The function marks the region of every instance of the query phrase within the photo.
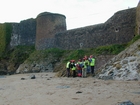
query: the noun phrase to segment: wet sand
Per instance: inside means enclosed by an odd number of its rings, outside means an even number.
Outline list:
[[[129,100],[136,105],[140,105],[140,81],[119,81],[107,80],[107,81],[96,79],[92,77],[85,78],[81,78],[77,77],[75,78],[69,77],[71,78],[63,77],[57,77],[56,78],[55,73],[35,73],[36,79],[30,79],[31,73],[28,74],[19,74],[7,76],[1,76],[0,79],[0,105],[116,105],[121,102],[128,100]],[[22,78],[23,80],[20,79]]]

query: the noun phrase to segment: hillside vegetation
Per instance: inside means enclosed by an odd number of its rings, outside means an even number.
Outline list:
[[[47,66],[44,70],[44,71],[48,69],[49,69],[48,66],[50,63],[53,70],[54,67],[54,71],[60,71],[59,76],[61,76],[65,74],[65,66],[66,62],[72,59],[76,60],[76,62],[79,58],[83,58],[85,55],[90,56],[91,54],[95,57],[102,55],[116,55],[120,53],[122,51],[127,47],[140,38],[140,35],[136,35],[129,43],[125,44],[117,44],[105,46],[101,46],[97,48],[86,49],[70,50],[63,50],[55,48],[53,48],[45,50],[35,50],[34,46],[18,46],[11,50],[6,52],[3,56],[0,56],[0,71],[4,71],[7,73],[15,73],[18,68],[19,68],[20,64],[28,64],[28,66],[33,65],[31,64],[38,65],[36,64],[42,65],[40,64],[49,63],[44,65],[48,65]],[[33,72],[32,70],[28,72]],[[42,68],[44,67],[43,65]]]
[[[0,57],[3,56],[6,50],[6,49],[8,46],[10,42],[10,38],[11,36],[10,35],[12,34],[10,34],[12,30],[12,28],[11,24],[7,23],[3,23],[5,24],[0,24]]]

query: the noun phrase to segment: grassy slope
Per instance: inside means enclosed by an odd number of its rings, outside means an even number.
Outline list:
[[[55,71],[59,71],[65,68],[65,66],[66,62],[72,59],[77,60],[80,58],[82,58],[86,55],[88,56],[92,54],[92,55],[96,56],[101,55],[115,55],[119,53],[125,49],[126,47],[130,45],[138,39],[140,38],[140,35],[137,35],[127,44],[116,45],[102,46],[99,47],[94,49],[87,49],[71,50],[62,50],[54,48],[45,50],[36,51],[34,47],[35,46],[18,46],[16,47],[12,50],[7,52],[0,60],[2,61],[4,59],[11,64],[13,64],[15,66],[14,70],[16,70],[18,66],[26,60],[25,64],[26,63],[32,63],[34,61],[38,62],[42,61],[46,61],[45,60],[48,56],[52,56],[52,59],[60,59],[61,63],[59,66],[55,67],[55,68]],[[58,69],[56,69],[56,68],[60,68]],[[63,72],[62,70],[61,73]]]

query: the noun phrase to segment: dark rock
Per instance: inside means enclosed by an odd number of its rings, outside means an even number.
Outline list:
[[[36,78],[35,75],[31,75],[31,79],[35,79]]]
[[[119,105],[134,105],[131,101],[127,100],[129,101],[125,101],[118,104]]]
[[[76,94],[79,93],[83,93],[81,91],[77,91]]]
[[[123,64],[127,64],[128,62],[128,60],[123,60],[122,62]]]
[[[111,76],[104,76],[100,79],[107,80],[113,80],[113,77]]]
[[[1,70],[0,73],[0,75],[7,75],[7,72],[3,70]]]
[[[25,78],[21,78],[21,80],[25,80]]]

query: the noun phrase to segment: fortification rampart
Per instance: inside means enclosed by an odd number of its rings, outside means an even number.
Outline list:
[[[136,9],[137,8],[133,8],[131,9],[120,11],[116,13],[107,21],[103,24],[99,24],[91,26],[80,28],[72,30],[70,30],[63,32],[55,34],[55,46],[56,48],[65,49],[73,49],[88,48],[92,48],[105,45],[115,44],[119,44],[126,43],[131,40],[134,36],[135,27]]]
[[[137,7],[136,10],[136,29],[135,30],[136,32],[134,33],[139,34],[140,34],[140,2],[139,2]]]
[[[8,36],[11,36],[10,47],[13,47],[19,45],[35,45],[35,46],[37,50],[41,50],[49,48],[71,49],[92,48],[93,48],[104,45],[117,44],[127,43],[129,41],[135,36],[133,35],[139,34],[140,26],[140,2],[137,7],[138,8],[133,8],[120,11],[116,13],[109,19],[104,23],[85,27],[75,29],[71,30],[66,30],[66,20],[65,22],[66,17],[64,15],[45,12],[38,15],[36,19],[29,19],[22,21],[19,23],[9,23],[12,27],[10,32],[12,33]],[[0,33],[2,33],[2,35],[5,35],[3,29],[4,27],[8,27],[1,24],[1,28]],[[2,47],[1,48],[0,52],[3,52],[3,49],[6,49]],[[2,45],[5,45],[4,41]]]
[[[55,39],[54,35],[59,32],[67,30],[66,29],[66,20],[65,22],[66,17],[64,15],[52,13],[47,12],[43,12],[45,13],[42,13],[38,15],[36,21],[37,19],[37,23],[36,38],[36,48],[37,50],[49,48],[53,48],[54,46],[54,39],[55,41],[54,37]]]
[[[12,24],[12,28],[11,39],[10,45],[12,48],[18,45],[33,45],[35,44],[36,32],[36,20],[34,19],[29,19],[27,20],[22,21],[19,23],[10,23]]]

